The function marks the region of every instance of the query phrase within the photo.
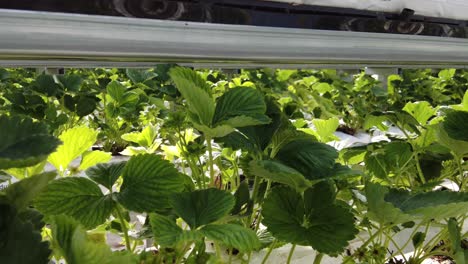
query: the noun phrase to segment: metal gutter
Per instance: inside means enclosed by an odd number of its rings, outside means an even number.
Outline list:
[[[392,67],[468,67],[468,39],[335,31],[265,27],[214,24],[174,21],[168,21],[128,18],[10,10],[0,10],[0,66],[38,66],[87,67],[105,66],[112,67],[146,67],[159,63],[178,63],[200,67],[237,68],[263,67],[312,68],[338,67],[343,68],[360,68],[365,66]]]

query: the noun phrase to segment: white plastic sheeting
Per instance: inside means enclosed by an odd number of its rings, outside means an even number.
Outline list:
[[[416,15],[463,20],[468,20],[468,0],[268,0],[266,1],[282,2],[294,4],[314,5],[321,6],[351,8],[355,9],[396,13],[400,13],[404,8],[408,8],[414,10]]]

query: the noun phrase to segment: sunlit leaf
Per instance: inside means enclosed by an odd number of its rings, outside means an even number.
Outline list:
[[[57,170],[62,172],[66,170],[72,161],[90,149],[97,139],[97,131],[84,126],[80,126],[67,130],[60,135],[59,138],[63,143],[62,145],[58,147],[57,151],[53,153],[49,156],[48,160]]]
[[[97,164],[101,163],[105,163],[111,160],[112,156],[111,153],[102,151],[95,150],[97,151],[87,151],[83,153],[81,161],[78,169],[81,170],[79,171],[85,170]]]

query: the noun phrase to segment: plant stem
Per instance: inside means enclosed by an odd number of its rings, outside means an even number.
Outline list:
[[[463,189],[466,185],[466,178],[464,178],[464,172],[462,167],[461,158],[460,158],[456,155],[454,155],[456,162],[460,175],[461,182],[460,183],[460,190],[463,191]]]
[[[272,243],[271,243],[269,248],[268,249],[268,250],[261,263],[261,264],[265,264],[270,255],[271,255],[272,251],[274,248],[277,242],[277,241],[275,238]]]
[[[415,153],[415,156],[416,166],[418,173],[420,179],[423,184],[427,183],[426,182],[425,178],[420,165],[419,154],[420,153]]]
[[[290,251],[288,256],[287,261],[287,262],[285,263],[290,264],[294,251],[296,247],[296,244],[293,244]]]
[[[119,220],[120,221],[124,236],[127,250],[131,251],[130,240],[128,234],[128,230],[125,223],[125,218],[124,220],[123,215],[119,205],[117,205],[116,208],[116,210]]]
[[[318,253],[315,257],[313,264],[320,264],[322,259],[323,259],[324,255],[323,253]]]
[[[209,164],[210,176],[211,182],[211,186],[215,187],[215,177],[213,160],[212,147],[212,138],[207,136],[206,138],[208,154],[209,156],[209,161],[208,159]]]
[[[252,225],[254,220],[256,216],[257,210],[257,208],[255,208],[255,199],[257,195],[259,187],[259,184],[260,180],[258,176],[255,176],[253,190],[252,197],[253,203],[253,207],[254,205],[253,211],[251,216],[249,225]]]

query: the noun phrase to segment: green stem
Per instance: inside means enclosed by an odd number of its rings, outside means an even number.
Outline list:
[[[460,190],[464,190],[462,189],[466,186],[468,178],[464,178],[464,172],[462,167],[461,158],[460,158],[455,155],[454,154],[456,162],[460,175],[461,179],[460,186]]]
[[[271,254],[273,250],[276,245],[277,241],[275,238],[272,243],[271,243],[269,248],[268,249],[268,250],[261,263],[261,264],[265,264],[267,260]]]
[[[426,182],[425,178],[420,165],[419,154],[420,153],[415,153],[415,156],[416,166],[418,173],[420,179],[423,184],[427,183]]]
[[[206,139],[209,158],[208,162],[209,162],[210,177],[211,181],[211,186],[215,187],[215,176],[213,160],[212,147],[212,138],[207,136]]]
[[[229,252],[228,263],[229,264],[233,263],[232,262],[233,249],[231,248],[230,247],[228,254]]]
[[[138,243],[137,244],[137,240],[134,240],[133,246],[132,247],[131,252],[134,252]]]
[[[295,249],[296,248],[296,244],[293,244],[289,253],[286,264],[290,264],[291,262],[292,257]]]
[[[255,176],[253,190],[252,196],[253,202],[253,207],[254,205],[253,211],[251,216],[249,225],[251,225],[253,222],[256,216],[257,210],[257,208],[255,208],[255,199],[257,195],[259,187],[260,179],[258,176]]]
[[[403,248],[398,247],[398,245],[390,235],[386,233],[384,233],[385,237],[386,235],[387,237],[394,245],[397,250],[398,254],[400,254],[402,257],[404,261],[404,263],[408,263],[408,261],[402,249],[405,249]]]
[[[271,180],[268,180],[267,182],[267,186],[265,192],[263,201],[265,200],[268,194],[268,192],[271,187]],[[256,221],[255,231],[256,233],[259,229],[260,223],[262,220],[262,216],[263,215],[259,214],[257,222]],[[259,207],[262,208],[263,206],[263,204],[260,204]]]
[[[418,175],[422,183],[425,184],[426,182],[425,178],[420,165],[419,157],[419,153],[417,151],[414,153],[414,157],[416,162],[416,166],[418,173]],[[412,142],[411,143],[411,138],[404,128],[397,125],[396,125],[403,133],[411,145],[412,147],[412,149],[416,149]]]
[[[116,208],[116,210],[119,220],[120,221],[124,236],[127,250],[131,251],[130,240],[128,234],[128,230],[126,225],[125,220],[123,217],[123,215],[119,205],[117,205]]]
[[[322,253],[318,253],[315,257],[313,264],[320,264],[324,256],[324,254]]]

